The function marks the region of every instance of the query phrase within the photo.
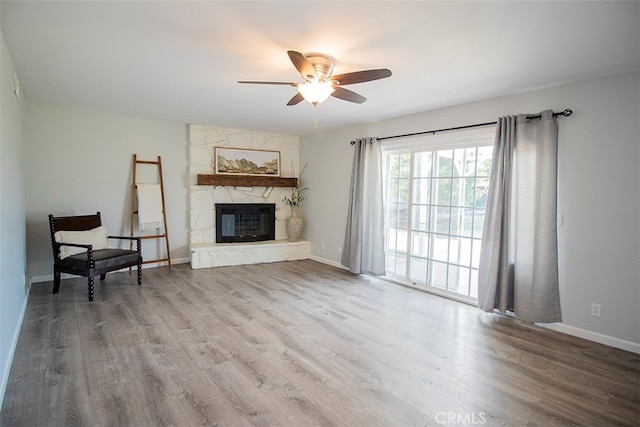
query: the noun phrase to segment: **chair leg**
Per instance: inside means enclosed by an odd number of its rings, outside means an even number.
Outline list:
[[[100,279],[101,281],[105,280],[106,276],[106,273],[104,273],[100,275]]]
[[[54,293],[54,294],[59,292],[61,276],[61,273],[58,271],[54,269],[54,280],[52,293]]]
[[[93,277],[89,277],[88,280],[88,297],[89,301],[93,301],[94,299],[94,279]]]
[[[137,266],[137,282],[138,286],[140,286],[142,282],[142,273],[141,269],[142,265],[142,260],[139,258]]]

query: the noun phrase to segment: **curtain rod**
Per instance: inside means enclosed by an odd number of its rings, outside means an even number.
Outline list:
[[[400,138],[420,135],[427,134],[431,134],[435,135],[436,133],[448,131],[465,129],[486,126],[493,125],[497,124],[497,120],[492,122],[489,122],[467,125],[448,128],[433,130],[405,134],[382,137],[378,138],[378,140],[384,140]],[[553,115],[555,117],[561,116],[566,117],[570,116],[574,112],[570,109],[566,109],[561,112],[554,112]],[[527,122],[533,119],[540,119],[542,115],[534,115],[526,117]],[[352,140],[349,144],[354,145],[356,141]]]

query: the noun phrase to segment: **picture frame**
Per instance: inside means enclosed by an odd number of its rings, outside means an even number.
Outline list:
[[[280,177],[280,152],[276,151],[234,148],[220,147],[214,147],[214,166],[215,174],[222,175],[268,176],[275,177]]]

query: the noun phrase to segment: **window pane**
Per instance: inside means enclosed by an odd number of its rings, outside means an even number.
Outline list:
[[[463,191],[464,195],[464,200],[463,205],[466,206],[471,207],[475,206],[475,201],[476,189],[475,178],[471,177],[464,180],[464,187]]]
[[[431,258],[445,262],[449,261],[448,260],[448,246],[449,240],[447,236],[431,235],[433,242],[433,250]]]
[[[478,270],[472,269],[471,272],[470,285],[469,292],[468,296],[477,299],[478,295]]]
[[[414,180],[413,202],[420,204],[426,204],[430,203],[430,197],[431,179],[418,178]]]
[[[403,154],[399,155],[398,166],[399,170],[398,171],[397,176],[401,178],[409,178],[410,174],[410,153],[405,153],[407,154]]]
[[[413,215],[412,228],[414,230],[428,231],[430,226],[429,215],[430,210],[428,206],[420,205],[414,205],[412,212]]]
[[[472,246],[472,252],[471,267],[476,268],[480,267],[479,266],[479,262],[481,249],[481,240],[479,239],[473,239]]]
[[[390,202],[386,204],[385,211],[386,216],[385,221],[386,226],[391,227],[402,227],[406,228],[407,218],[406,219],[407,211],[407,205],[403,203]]]
[[[415,232],[415,230],[412,234],[412,254],[423,257],[427,257],[429,254],[429,234],[421,232]]]
[[[442,150],[437,152],[437,177],[452,177],[452,160],[453,150]]]
[[[386,203],[385,206],[385,224],[387,227],[390,226],[394,226],[397,222],[397,217],[396,213],[395,204],[391,203]]]
[[[395,264],[396,262],[396,257],[397,255],[395,251],[391,250],[389,250],[386,254],[385,258],[386,262],[386,273],[389,274],[395,274],[396,272]]]
[[[430,269],[430,275],[428,283],[429,285],[441,288],[446,289],[447,285],[446,283],[447,271],[447,263],[433,262],[433,261],[429,263]]]
[[[387,247],[390,251],[396,251],[397,249],[397,230],[394,228],[389,228],[387,229],[386,230],[386,237],[385,235]]]
[[[474,208],[461,208],[460,211],[461,216],[461,220],[459,232],[459,235],[467,237],[472,237],[472,232],[474,212]]]
[[[391,179],[389,182],[388,192],[388,197],[390,201],[397,201],[408,202],[408,193],[409,180],[405,179]]]
[[[493,146],[483,146],[478,148],[477,157],[477,170],[476,175],[481,176],[488,177],[490,174],[491,162],[493,150]]]
[[[408,205],[405,203],[390,202],[385,205],[385,226],[390,227],[407,228],[408,222]]]
[[[486,202],[489,182],[489,178],[477,178],[475,186],[475,195],[474,206],[477,208],[483,208],[486,206]]]
[[[477,154],[476,151],[476,147],[472,148],[467,148],[465,154],[466,155],[464,169],[464,176],[474,176],[476,173],[476,158]]]
[[[400,276],[404,277],[406,274],[406,254],[397,252],[389,252],[386,257],[387,267],[387,274]]]
[[[456,177],[464,176],[466,157],[466,149],[458,149],[454,150],[453,165],[453,176]]]
[[[414,160],[414,177],[417,178],[431,177],[432,157],[432,152],[421,152],[419,153],[415,153]]]
[[[400,155],[389,155],[388,158],[388,165],[387,174],[390,179],[392,178],[396,178],[396,179],[400,176],[399,171],[400,173]]]
[[[454,178],[451,183],[451,189],[452,197],[450,203],[454,206],[464,206],[464,185],[466,180],[463,178]]]
[[[463,209],[459,208],[451,208],[451,209],[450,227],[449,234],[454,235],[459,235],[460,233],[460,225],[461,217]]]
[[[400,190],[399,192],[400,184],[400,180],[396,178],[390,178],[387,183],[387,201],[392,202],[396,202],[399,198]]]
[[[393,166],[399,156],[395,155],[388,154],[384,157],[385,161],[385,169],[384,173],[387,180],[392,178],[394,177],[390,175],[395,168]]]
[[[397,242],[396,245],[398,251],[402,252],[406,252],[407,250],[407,241],[408,231],[405,229],[398,229],[396,235]]]
[[[434,215],[436,220],[435,231],[437,233],[448,234],[449,232],[450,210],[452,210],[448,207],[433,206],[432,211],[432,215]]]
[[[480,238],[481,238],[483,234],[483,230],[485,214],[484,210],[475,210],[475,213],[473,221],[473,237]]]
[[[447,178],[445,179],[436,179],[435,182],[436,183],[435,188],[437,192],[436,203],[439,205],[449,205],[451,200],[451,179]]]
[[[412,257],[411,260],[410,278],[411,282],[424,284],[426,283],[427,269],[427,261],[424,259]]]
[[[471,257],[472,243],[471,239],[465,238],[456,238],[450,237],[449,254],[449,263],[452,263],[467,266],[471,266]]]
[[[467,268],[456,266],[449,265],[448,290],[454,292],[466,295],[468,293],[470,270]]]

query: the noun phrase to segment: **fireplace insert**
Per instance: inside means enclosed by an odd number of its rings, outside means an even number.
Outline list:
[[[216,218],[216,243],[251,242],[258,241],[275,240],[275,204],[253,204],[241,203],[235,204],[222,203],[215,204]]]

